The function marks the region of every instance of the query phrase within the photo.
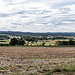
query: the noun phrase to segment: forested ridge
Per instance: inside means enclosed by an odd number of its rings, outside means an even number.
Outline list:
[[[75,32],[45,32],[47,33],[41,32],[42,33],[35,32],[37,33],[31,32],[25,32],[13,31],[0,31],[0,34],[7,34],[15,36],[20,36],[24,35],[31,36],[75,36]]]

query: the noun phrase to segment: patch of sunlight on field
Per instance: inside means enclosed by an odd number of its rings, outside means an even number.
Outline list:
[[[69,39],[59,39],[56,41],[69,41]]]
[[[48,46],[52,44],[50,44],[45,44],[45,46]]]
[[[28,44],[29,46],[33,45],[31,46],[36,45],[42,45],[40,44]],[[26,43],[25,45],[27,45]]]
[[[0,44],[9,44],[10,41],[8,40],[0,40]]]
[[[55,46],[55,44],[51,44],[51,46]]]

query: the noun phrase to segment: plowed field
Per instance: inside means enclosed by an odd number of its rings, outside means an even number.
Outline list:
[[[75,63],[71,61],[75,61],[75,47],[67,47],[69,48],[65,47],[0,47],[0,67],[2,68],[6,66],[8,67],[7,71],[4,71],[6,75],[7,73],[10,74],[12,73],[14,69],[18,71],[23,71],[24,70],[29,72],[30,71],[36,70],[35,69],[37,68],[34,66],[34,70],[32,66],[31,70],[30,68],[28,71],[27,68],[24,66],[30,66],[37,65],[36,66],[40,65],[44,65],[48,64],[53,65],[62,64],[62,62],[66,63],[69,62]],[[3,71],[1,68],[0,73],[3,73]],[[8,66],[11,65],[10,70]],[[14,66],[15,67],[12,66],[13,64]],[[19,65],[18,66],[18,67],[15,66]],[[40,75],[40,74],[41,73],[37,74]]]
[[[53,47],[48,48],[50,47],[0,47],[0,57],[7,57],[15,59],[16,58],[24,58],[22,59],[34,57],[35,58],[44,58],[42,59],[49,58],[47,59],[52,58],[65,57],[69,57],[72,58],[70,57],[75,57],[75,47],[70,48],[72,47],[70,47],[66,48],[68,47],[64,48],[66,47],[62,48],[60,47],[56,48],[58,47],[51,48]]]

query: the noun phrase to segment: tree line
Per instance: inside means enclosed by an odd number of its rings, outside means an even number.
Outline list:
[[[27,45],[24,39],[23,41],[22,37],[21,39],[12,38],[9,44],[11,46],[21,46],[19,45],[24,46],[22,45],[26,44],[26,46],[28,46],[28,42],[27,41]],[[45,42],[43,42],[41,46],[45,46]]]
[[[71,39],[68,41],[58,41],[57,40],[56,45],[75,45],[75,41]]]
[[[19,45],[23,46],[24,45],[29,46],[29,42],[31,41],[30,47],[31,45],[32,47],[32,43],[35,42],[37,43],[38,39],[37,42],[34,36],[34,38],[32,37],[30,38],[28,38],[30,40],[27,40],[27,38],[26,39],[22,38],[11,38],[10,43],[9,44],[5,44],[1,43],[0,46],[21,46]],[[62,45],[75,45],[75,41],[71,39],[68,41],[56,41],[55,46],[56,46],[59,45],[57,46]],[[36,44],[36,46],[46,46],[45,43],[47,43],[43,41],[40,45]],[[51,44],[47,45],[50,46],[51,46]]]

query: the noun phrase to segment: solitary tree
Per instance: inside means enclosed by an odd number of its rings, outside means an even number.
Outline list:
[[[16,38],[12,38],[9,44],[13,46],[17,45],[18,41]]]

